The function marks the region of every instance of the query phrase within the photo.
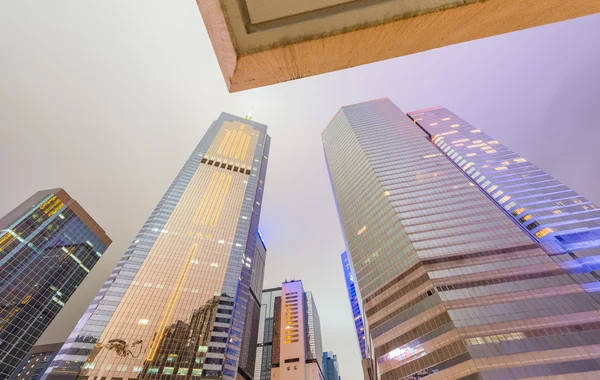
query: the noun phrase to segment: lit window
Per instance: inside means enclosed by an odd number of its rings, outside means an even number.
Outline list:
[[[562,211],[557,209],[557,210],[552,211],[553,214],[561,214],[562,212]]]
[[[552,232],[552,229],[548,228],[543,228],[543,229],[539,231],[535,234],[537,238],[541,238],[545,236],[549,233]]]
[[[357,235],[361,235],[362,233],[366,231],[366,226],[363,226],[357,233]]]
[[[168,375],[173,374],[174,370],[174,367],[164,367],[163,372],[161,373],[166,374]]]
[[[527,161],[523,158],[516,158],[518,159],[514,159],[513,161],[519,163],[525,162]]]
[[[497,151],[492,149],[491,150],[487,150],[486,152],[487,154],[496,153]]]
[[[439,124],[437,123],[431,123],[428,125],[433,126],[435,126]]]
[[[138,321],[138,325],[147,325],[149,321],[148,319],[141,319]]]
[[[496,167],[495,170],[500,171],[506,170],[508,169],[504,166],[500,166],[502,167]]]
[[[473,130],[470,132],[474,133],[477,133],[482,132],[478,129]]]
[[[512,214],[515,216],[519,215],[525,211],[524,208],[516,208],[518,209],[514,210]]]
[[[448,117],[444,118],[443,117],[442,121],[447,121],[451,119]]]
[[[476,153],[470,153],[465,156],[469,157],[476,156]]]
[[[453,128],[456,128],[460,126],[459,124],[454,124],[449,127]]]
[[[508,165],[506,166],[510,165],[510,162],[509,161],[505,161],[501,162],[503,165]]]

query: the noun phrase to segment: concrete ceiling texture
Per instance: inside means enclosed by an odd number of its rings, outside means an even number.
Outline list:
[[[234,92],[273,84],[347,68],[472,40],[579,17],[600,12],[600,1],[596,0],[301,0],[196,0],[199,7],[229,91]]]

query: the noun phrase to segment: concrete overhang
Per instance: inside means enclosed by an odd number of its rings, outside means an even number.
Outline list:
[[[579,17],[600,12],[600,0],[196,0],[229,91],[235,92],[370,63],[463,42]]]

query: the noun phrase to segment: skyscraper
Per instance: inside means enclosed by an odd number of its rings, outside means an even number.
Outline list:
[[[372,357],[372,353],[370,347],[370,341],[368,333],[365,330],[365,326],[363,320],[364,316],[362,311],[361,304],[355,283],[355,276],[353,272],[353,268],[348,256],[347,252],[343,252],[341,257],[345,280],[354,321],[357,339],[361,354],[361,363],[363,371],[363,378],[367,380],[374,380],[376,376],[375,366]]]
[[[179,376],[199,378],[249,379],[253,378],[260,305],[266,251],[258,233],[258,228],[270,141],[266,126],[249,120],[223,113],[211,126],[116,267],[74,330],[46,373],[48,379],[121,379],[125,378],[162,379]]]
[[[337,356],[332,353],[334,352],[329,351],[323,353],[323,369],[325,380],[340,380]]]
[[[488,194],[490,198],[506,211],[535,240],[541,243],[550,254],[567,254],[564,259],[578,257],[570,265],[583,271],[593,271],[600,268],[600,263],[597,258],[600,254],[600,209],[591,202],[538,168],[530,162],[510,150],[483,132],[443,107],[436,107],[430,109],[412,112],[408,114],[428,135],[439,148],[441,153],[454,162],[475,183]]]
[[[424,378],[491,379],[537,378],[558,375],[568,378],[596,378],[600,373],[600,307],[596,299],[597,281],[589,267],[574,267],[574,257],[549,249],[541,239],[560,229],[556,224],[531,228],[514,219],[534,214],[538,203],[579,199],[564,189],[553,192],[535,191],[527,201],[520,198],[535,182],[526,178],[492,175],[489,184],[473,178],[472,164],[464,169],[475,153],[490,156],[485,160],[500,161],[490,172],[523,174],[511,163],[503,165],[504,156],[514,161],[519,159],[493,147],[492,139],[479,141],[480,131],[472,127],[470,141],[462,141],[456,126],[449,114],[440,115],[417,112],[410,115],[434,128],[441,122],[449,122],[448,128],[431,133],[424,130],[387,99],[342,107],[323,133],[324,148],[346,243],[356,277],[379,371],[383,380]],[[471,149],[463,155],[438,146],[439,139]],[[490,186],[504,186],[511,199],[490,190]],[[579,232],[583,225],[567,222],[568,229]],[[524,210],[513,216],[514,206],[507,207],[513,201]],[[550,209],[564,207],[558,203]],[[458,154],[464,158],[455,163]]]
[[[27,356],[21,362],[10,378],[10,380],[36,380],[40,378],[55,356],[64,343],[55,343],[53,344],[35,345]]]
[[[32,196],[0,220],[0,378],[8,378],[16,369],[48,326],[56,316],[111,243],[107,235],[79,204],[62,189],[51,189],[37,192]]]
[[[287,281],[282,284],[281,296],[275,298],[274,302],[272,359],[271,366],[271,380],[324,380],[322,359],[323,355],[320,322],[314,298],[311,292],[305,292],[301,281]]]
[[[275,299],[281,296],[281,287],[276,288],[266,289],[262,292],[259,328],[257,346],[257,359],[255,369],[254,380],[270,380],[271,376],[273,341],[273,322],[275,311]]]

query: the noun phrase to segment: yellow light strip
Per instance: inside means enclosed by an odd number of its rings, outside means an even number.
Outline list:
[[[251,138],[252,137],[248,136],[247,135],[245,145],[242,154],[241,159],[243,162],[246,158],[247,153],[249,145]]]
[[[225,148],[222,155],[227,156],[231,146],[235,138],[236,131],[231,131],[231,135],[226,147]]]
[[[162,340],[165,328],[169,321],[181,292],[180,292],[189,271],[190,266],[198,246],[197,244],[193,244],[190,249],[187,259],[178,279],[177,283],[162,319],[156,337],[151,346],[147,358],[149,361],[153,360]]]
[[[219,178],[218,184],[214,192],[213,192],[211,200],[208,208],[204,214],[204,216],[202,222],[203,225],[206,225],[208,221],[209,217],[213,210],[215,205],[215,202],[218,197],[217,195],[221,189],[221,187],[223,183],[223,179],[225,178],[225,174],[221,174]]]
[[[227,130],[225,136],[222,141],[217,152],[217,154],[221,154],[225,145],[229,138],[231,133],[231,131]]]
[[[245,142],[246,140],[246,135],[244,132],[241,137],[240,142],[237,148],[235,155],[235,159],[239,159],[240,156]]]
[[[199,207],[194,217],[193,222],[194,223],[198,223],[201,214],[204,209],[205,204],[216,180],[218,176],[218,172],[214,172],[208,187],[207,188],[204,194]]]
[[[211,222],[211,226],[215,226],[215,225],[219,218],[220,214],[221,213],[223,204],[228,192],[231,182],[232,176],[228,175],[225,185],[220,197],[217,208]]]
[[[236,135],[236,138],[231,150],[230,151],[227,155],[233,158],[239,141],[241,136],[242,136],[242,131],[240,130],[239,129]]]

